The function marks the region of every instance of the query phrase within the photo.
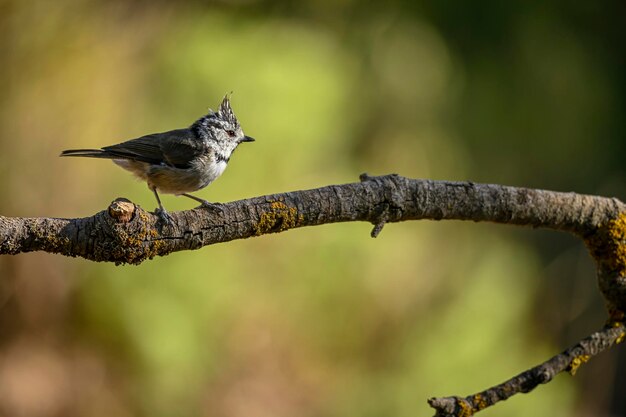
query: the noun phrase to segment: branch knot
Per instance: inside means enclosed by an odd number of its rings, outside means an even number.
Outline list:
[[[127,223],[132,220],[135,212],[135,206],[130,200],[123,198],[118,198],[110,204],[108,210],[108,214],[115,220],[120,223]]]
[[[376,238],[380,233],[387,222],[397,222],[402,220],[404,209],[404,193],[406,190],[406,183],[405,179],[397,174],[393,174],[382,176],[371,176],[364,172],[360,177],[361,182],[372,182],[382,188],[384,195],[384,201],[376,207],[382,206],[375,215],[375,220],[371,223],[375,225],[371,233],[371,238]]]

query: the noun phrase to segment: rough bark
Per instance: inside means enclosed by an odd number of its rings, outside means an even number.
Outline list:
[[[0,217],[0,254],[13,254],[32,251],[44,251],[94,260],[121,263],[138,263],[158,255],[163,256],[176,251],[196,249],[207,245],[283,231],[299,227],[350,221],[365,221],[377,225],[373,233],[377,234],[385,223],[424,219],[438,220],[449,219],[483,221],[538,227],[570,232],[583,237],[592,233],[602,224],[617,217],[626,207],[617,200],[600,197],[468,182],[452,182],[409,179],[395,175],[378,177],[363,176],[361,182],[265,196],[232,202],[221,206],[222,210],[198,209],[171,213],[173,221],[170,225],[160,223],[158,217],[127,201],[118,200],[105,210],[90,217],[77,219],[37,218],[16,218]]]
[[[610,317],[607,326],[572,348],[500,385],[472,396],[434,398],[428,401],[437,411],[438,416],[467,416],[519,392],[528,392],[564,370],[575,370],[581,363],[624,338],[624,313],[626,305],[626,205],[614,198],[487,184],[410,179],[395,175],[373,177],[363,174],[360,182],[258,197],[224,204],[218,210],[201,208],[171,214],[172,222],[166,225],[155,215],[124,199],[113,201],[108,209],[86,218],[74,219],[0,217],[0,254],[14,254],[33,251],[43,251],[81,257],[95,261],[138,264],[155,256],[163,256],[176,251],[198,249],[207,245],[283,231],[300,227],[347,221],[365,221],[373,224],[372,236],[376,237],[386,223],[423,219],[438,220],[447,219],[481,221],[543,228],[570,233],[584,240],[597,263],[599,286],[607,302]]]

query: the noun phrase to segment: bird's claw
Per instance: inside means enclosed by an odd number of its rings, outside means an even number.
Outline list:
[[[159,219],[159,222],[165,225],[170,225],[174,222],[172,218],[166,210],[161,208],[156,208],[155,213]]]
[[[223,209],[222,204],[218,203],[212,203],[205,200],[203,200],[200,207],[210,210],[214,211],[223,212]]]

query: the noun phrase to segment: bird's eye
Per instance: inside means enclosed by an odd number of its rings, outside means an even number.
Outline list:
[[[234,137],[235,135],[235,131],[233,130],[227,130],[226,132],[230,137]]]

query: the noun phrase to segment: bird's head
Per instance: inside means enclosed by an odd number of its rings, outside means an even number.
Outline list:
[[[211,142],[228,157],[241,142],[253,142],[254,139],[245,135],[230,105],[229,95],[226,95],[223,99],[217,112],[212,110],[193,124],[192,128],[200,138],[208,142]]]

